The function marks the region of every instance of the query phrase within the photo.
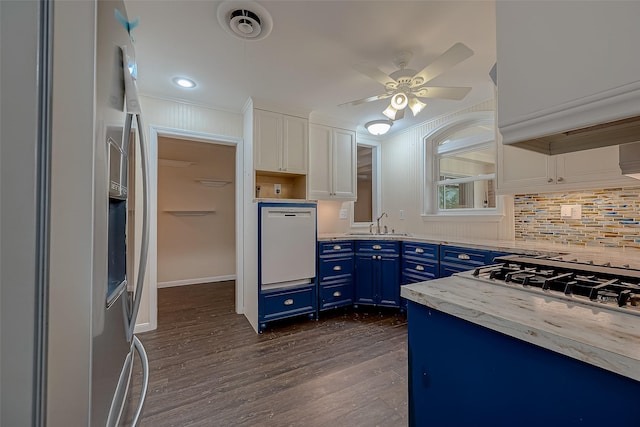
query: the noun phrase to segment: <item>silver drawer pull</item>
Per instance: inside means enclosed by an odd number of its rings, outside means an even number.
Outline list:
[[[421,248],[416,248],[415,251],[417,253],[424,253],[424,250]]]
[[[341,271],[342,267],[338,265],[337,265],[333,267],[333,270],[336,271]]]
[[[293,305],[294,304],[294,300],[290,298],[291,299],[288,299],[284,301],[284,305],[289,306],[289,305]]]
[[[373,248],[375,250],[381,250],[382,248],[382,246],[380,245],[373,245],[372,249]]]
[[[339,245],[334,245],[333,248],[333,250],[341,250],[341,246]]]
[[[339,297],[343,294],[339,291],[335,291],[333,294],[334,297]]]
[[[421,265],[416,265],[416,270],[420,271],[424,271],[424,267]]]
[[[470,258],[470,256],[466,254],[460,254],[456,257],[459,259],[464,260],[469,260]]]

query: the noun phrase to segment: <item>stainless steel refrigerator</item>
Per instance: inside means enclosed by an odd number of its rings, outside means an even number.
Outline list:
[[[70,425],[119,426],[135,363],[142,363],[140,396],[131,396],[134,425],[141,411],[148,379],[148,366],[143,346],[133,333],[142,295],[148,241],[146,153],[140,107],[137,99],[135,53],[130,32],[133,26],[122,1],[0,1],[2,118],[1,127],[1,264],[0,425]]]

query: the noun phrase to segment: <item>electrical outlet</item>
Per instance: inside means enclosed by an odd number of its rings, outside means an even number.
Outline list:
[[[399,210],[399,218],[400,220],[404,220],[405,218],[405,211],[403,210]]]
[[[342,219],[347,219],[347,209],[340,209],[339,214],[339,218]]]
[[[582,219],[582,206],[578,204],[574,205],[561,205],[561,219]]]
[[[276,195],[280,195],[281,193],[281,184],[274,184],[274,192]]]

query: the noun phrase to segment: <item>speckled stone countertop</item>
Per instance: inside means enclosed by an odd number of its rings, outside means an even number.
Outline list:
[[[462,273],[446,278],[406,285],[401,290],[402,297],[423,305],[513,337],[628,377],[640,382],[640,316],[565,300],[476,280]]]
[[[532,255],[559,254],[566,260],[576,260],[580,262],[592,262],[596,264],[610,263],[614,266],[629,266],[635,269],[640,269],[640,249],[634,248],[601,247],[570,245],[550,242],[528,242],[515,240],[465,239],[454,239],[450,240],[445,238],[419,234],[399,235],[388,234],[372,235],[363,233],[353,234],[346,234],[337,233],[333,234],[318,234],[318,241],[351,240],[391,240],[432,243],[508,252]]]

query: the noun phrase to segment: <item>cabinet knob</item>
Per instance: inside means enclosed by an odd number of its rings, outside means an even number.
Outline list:
[[[374,259],[377,259],[376,255],[374,255],[373,254],[372,259],[376,260]]]
[[[372,249],[373,248],[375,250],[380,250],[382,249],[381,245],[373,245]]]
[[[416,268],[415,269],[419,271],[424,271],[424,267],[421,265],[416,265]]]
[[[560,182],[564,181],[564,178],[563,177],[559,177],[558,176],[557,181]]]
[[[341,266],[337,265],[333,267],[333,270],[336,271],[341,271],[342,267],[341,269]]]
[[[334,297],[339,297],[343,294],[339,291],[335,291],[333,294]]]
[[[416,248],[415,251],[416,253],[420,253],[420,254],[424,253],[424,250],[421,248]]]
[[[378,260],[382,260],[380,259],[383,257],[379,256],[377,258]]]
[[[294,301],[294,300],[290,298],[291,299],[288,299],[284,301],[284,305],[289,306],[289,305],[293,305]]]
[[[551,178],[548,178],[547,182],[549,183],[553,183],[555,181]]]
[[[339,245],[334,245],[333,248],[333,250],[341,250],[341,246]]]
[[[460,254],[456,257],[459,259],[464,260],[469,260],[470,258],[470,256],[466,254]]]

